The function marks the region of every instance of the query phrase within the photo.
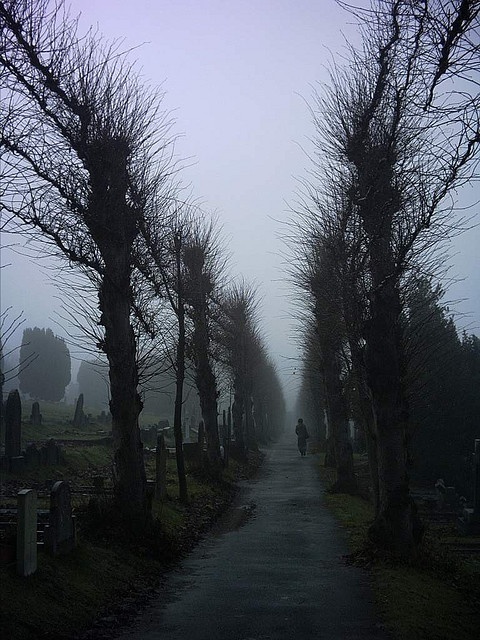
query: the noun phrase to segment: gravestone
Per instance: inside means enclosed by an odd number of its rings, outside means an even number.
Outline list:
[[[37,566],[37,498],[36,491],[32,489],[25,489],[18,492],[17,499],[17,574],[21,576],[28,576],[36,572]]]
[[[73,422],[73,427],[78,429],[83,427],[85,423],[86,418],[83,410],[84,402],[84,396],[82,392],[78,398],[76,404]]]
[[[21,452],[21,402],[19,393],[17,389],[10,391],[7,400],[5,410],[5,455],[7,459],[20,456]]]
[[[33,427],[40,427],[42,424],[42,415],[40,412],[40,407],[38,402],[34,402],[32,405],[32,410],[30,418],[30,422]]]
[[[163,434],[157,435],[156,458],[156,469],[155,492],[155,497],[161,501],[165,501],[167,496],[167,470],[166,466],[168,453],[166,448],[165,439]]]
[[[30,443],[26,448],[24,457],[25,459],[25,465],[30,468],[37,468],[40,464],[41,461],[40,452],[34,443]]]
[[[64,481],[58,481],[53,486],[50,496],[50,506],[49,523],[45,528],[45,547],[48,552],[54,556],[70,552],[76,545],[75,521],[72,515],[70,486]]]

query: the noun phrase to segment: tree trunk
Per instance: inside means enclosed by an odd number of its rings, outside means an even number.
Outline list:
[[[408,419],[408,409],[403,381],[402,337],[400,323],[401,304],[397,284],[391,276],[393,269],[384,272],[389,263],[388,254],[375,253],[376,260],[372,259],[373,292],[371,298],[371,314],[367,327],[366,366],[368,383],[372,395],[377,445],[380,509],[370,531],[371,538],[378,546],[386,548],[399,557],[409,558],[415,555],[416,548],[423,535],[423,528],[418,517],[415,505],[409,491],[409,480],[407,471],[406,430]]]
[[[134,334],[130,321],[130,271],[128,251],[117,251],[105,260],[105,275],[99,290],[99,305],[101,312],[101,322],[105,329],[103,348],[109,363],[110,395],[110,410],[112,417],[112,427],[114,458],[114,472],[115,495],[119,510],[130,520],[144,522],[149,518],[146,488],[146,477],[143,456],[143,446],[141,442],[138,421],[138,417],[142,409],[142,402],[138,393],[138,373],[136,359],[136,346]]]
[[[205,429],[207,444],[207,458],[210,471],[216,478],[221,476],[221,467],[220,444],[218,430],[217,399],[217,388],[216,379],[210,361],[208,351],[208,333],[204,309],[202,306],[195,315],[194,321],[195,325],[194,340],[196,382]]]
[[[176,391],[174,413],[174,432],[176,455],[176,461],[179,484],[179,497],[181,502],[188,503],[188,495],[183,448],[182,417],[183,399],[183,390],[185,374],[185,313],[182,275],[181,270],[181,246],[182,240],[180,234],[176,234],[174,239],[176,256],[177,280],[177,307],[178,329],[178,338],[176,360]]]
[[[245,400],[245,435],[246,445],[247,449],[254,451],[258,450],[258,444],[256,439],[255,426],[253,414],[253,405],[252,398],[251,394],[247,393]]]
[[[325,388],[327,396],[327,410],[329,421],[330,434],[333,440],[335,455],[335,464],[337,475],[336,481],[332,488],[336,491],[346,493],[355,493],[358,487],[354,472],[353,451],[348,432],[348,420],[347,409],[340,374],[340,367],[338,361],[338,356],[334,348],[323,339],[321,348],[323,364]]]
[[[234,402],[232,406],[233,434],[234,433],[236,447],[241,456],[245,456],[245,441],[243,425],[244,403],[242,394],[235,387],[234,398]]]

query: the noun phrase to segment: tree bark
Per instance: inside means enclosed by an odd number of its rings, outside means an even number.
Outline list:
[[[329,419],[330,433],[333,439],[335,455],[335,466],[338,478],[332,487],[334,491],[346,493],[355,493],[357,489],[357,482],[355,477],[353,459],[353,451],[348,432],[348,419],[346,403],[340,377],[340,370],[337,353],[323,341],[322,352],[325,386],[327,397],[327,411]]]
[[[182,416],[183,400],[183,390],[185,374],[185,348],[186,344],[185,331],[185,314],[183,284],[181,269],[181,246],[182,240],[180,234],[176,234],[174,239],[177,275],[177,304],[178,336],[176,360],[176,391],[174,411],[174,432],[176,455],[176,461],[179,484],[179,497],[181,502],[188,503],[188,490],[186,478],[185,465],[183,449]]]
[[[103,349],[109,362],[110,399],[114,456],[114,472],[115,495],[120,510],[129,520],[146,522],[149,516],[146,489],[146,477],[143,456],[143,446],[141,442],[138,421],[138,417],[142,409],[142,402],[138,393],[138,376],[135,339],[130,320],[130,308],[131,302],[128,251],[120,252],[105,258],[105,274],[99,290],[99,305],[101,312],[101,321],[105,329]]]
[[[366,367],[368,384],[371,391],[377,441],[379,489],[379,511],[370,531],[371,538],[378,546],[390,549],[396,556],[407,558],[414,556],[423,534],[423,529],[413,500],[410,495],[407,468],[406,432],[408,421],[408,409],[402,374],[404,370],[402,336],[400,323],[401,303],[396,279],[392,276],[394,270],[388,242],[383,238],[378,238],[377,230],[374,237],[370,236],[371,271],[373,288],[370,306],[370,318],[367,324],[366,341]]]

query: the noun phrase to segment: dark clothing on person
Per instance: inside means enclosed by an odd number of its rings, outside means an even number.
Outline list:
[[[302,456],[306,456],[307,444],[307,440],[309,436],[307,429],[303,421],[299,421],[296,426],[295,431],[298,438],[298,449]]]

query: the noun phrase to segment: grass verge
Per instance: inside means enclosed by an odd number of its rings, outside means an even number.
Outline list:
[[[165,571],[193,547],[230,503],[235,493],[235,481],[247,471],[233,460],[221,483],[215,483],[193,470],[187,477],[190,500],[188,505],[180,504],[173,460],[168,460],[168,499],[164,504],[154,500],[152,507],[154,525],[147,535],[131,538],[116,531],[108,500],[98,500],[94,509],[85,503],[78,505],[76,511],[79,520],[80,542],[78,548],[68,556],[52,558],[43,552],[39,552],[37,573],[27,578],[21,578],[16,575],[14,563],[0,568],[0,638],[11,640],[64,640],[81,637],[84,633],[90,638],[116,637],[109,634],[136,614],[141,605],[159,584]],[[92,470],[96,463],[104,464],[109,451],[95,451],[96,447],[70,451],[67,460],[68,471],[82,474],[87,469]],[[147,473],[153,461],[147,460]],[[255,464],[260,465],[262,459],[258,458]]]
[[[427,532],[420,562],[416,565],[401,565],[379,558],[373,560],[369,554],[369,568],[379,613],[386,628],[396,640],[478,640],[480,620],[480,562],[473,560],[465,560],[442,548],[439,536],[433,531]],[[367,543],[367,529],[373,518],[373,507],[362,497],[329,493],[327,488],[325,495],[326,504],[345,529],[352,557],[361,559]],[[319,473],[327,487],[334,481],[333,472],[323,467],[323,456],[319,455]]]

